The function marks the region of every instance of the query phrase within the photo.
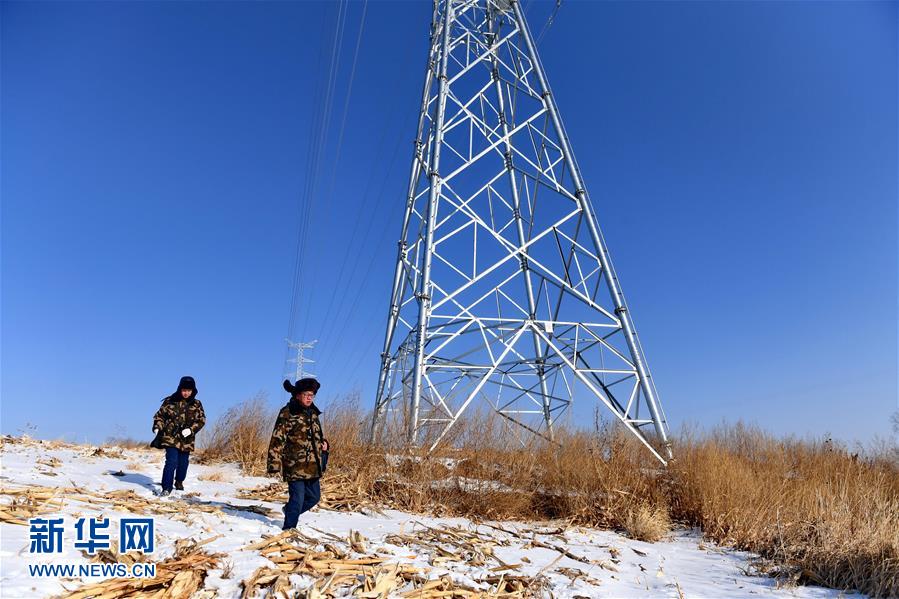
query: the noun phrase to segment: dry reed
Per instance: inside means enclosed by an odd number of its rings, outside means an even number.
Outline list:
[[[199,463],[221,460],[236,462],[246,474],[259,475],[265,474],[267,450],[275,420],[276,413],[267,406],[265,393],[260,393],[252,398],[233,407],[211,425],[208,431],[204,430],[199,442],[200,446],[195,461]]]
[[[758,429],[737,425],[721,428],[705,435],[675,434],[676,460],[666,470],[629,434],[612,424],[589,431],[557,430],[558,446],[518,437],[494,413],[474,413],[459,424],[443,446],[434,453],[401,448],[399,443],[374,447],[367,444],[369,417],[360,410],[357,396],[326,404],[322,422],[333,452],[322,487],[327,504],[329,479],[376,503],[398,509],[483,519],[565,519],[574,523],[622,530],[634,538],[651,541],[665,537],[673,524],[700,528],[705,536],[721,544],[755,552],[767,561],[759,566],[799,583],[807,582],[879,596],[899,596],[899,475],[895,447],[859,456],[834,443],[775,438]],[[239,462],[246,472],[257,474],[265,458],[272,416],[257,398],[230,411],[206,452]],[[400,433],[388,430],[387,439],[400,439]]]

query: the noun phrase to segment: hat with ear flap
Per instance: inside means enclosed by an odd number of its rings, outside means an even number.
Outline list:
[[[197,389],[195,381],[193,377],[189,376],[184,376],[180,379],[178,388],[175,393],[183,389],[187,389],[193,391],[193,395],[196,395]]]
[[[283,385],[285,390],[292,395],[306,391],[311,391],[316,394],[320,388],[320,384],[315,378],[302,378],[304,379],[297,380],[295,384],[291,384],[289,380],[284,380]]]

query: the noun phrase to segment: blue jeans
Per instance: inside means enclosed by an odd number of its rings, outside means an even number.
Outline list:
[[[189,461],[189,452],[181,451],[173,447],[165,447],[165,461],[162,478],[162,489],[170,492],[173,488],[174,480],[181,481],[185,479]]]
[[[320,478],[306,480],[296,480],[288,482],[288,488],[289,496],[288,501],[283,510],[285,515],[284,530],[296,527],[300,515],[310,509],[318,503],[321,497],[320,484]]]

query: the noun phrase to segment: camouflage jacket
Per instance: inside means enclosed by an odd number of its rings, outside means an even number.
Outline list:
[[[154,416],[153,423],[153,429],[161,431],[160,442],[162,447],[173,447],[186,452],[193,452],[196,434],[203,428],[206,419],[202,404],[198,399],[192,397],[187,399],[182,398],[179,392],[164,399],[161,406]],[[182,434],[182,430],[189,428],[193,432],[185,438]]]
[[[270,443],[267,462],[267,470],[269,474],[281,474],[285,481],[321,478],[322,473],[322,458],[320,446],[324,439],[319,417],[320,411],[314,404],[305,410],[296,400],[292,400],[279,411]]]

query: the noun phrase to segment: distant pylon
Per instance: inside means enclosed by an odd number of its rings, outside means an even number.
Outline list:
[[[295,381],[303,378],[310,377],[314,378],[316,376],[310,372],[304,370],[304,364],[309,363],[314,363],[314,360],[304,357],[304,351],[313,349],[318,340],[304,343],[299,343],[293,342],[289,339],[285,339],[290,349],[296,350],[296,358],[289,359],[288,362],[295,363],[296,367],[294,374],[289,372],[284,375],[289,377],[293,375]]]
[[[433,11],[429,55],[384,342],[371,431],[372,440],[383,430],[388,412],[402,405],[408,443],[419,443],[425,437],[433,450],[473,401],[485,401],[508,422],[551,440],[554,425],[575,399],[601,402],[664,463],[671,457],[667,423],[621,289],[521,7],[516,0],[436,0]]]

